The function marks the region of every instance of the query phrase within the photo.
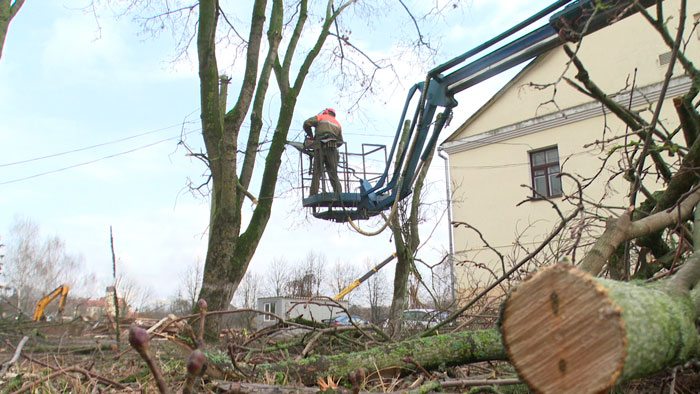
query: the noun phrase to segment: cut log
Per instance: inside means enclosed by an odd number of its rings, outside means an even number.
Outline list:
[[[687,293],[676,293],[664,283],[646,286],[591,277],[570,265],[558,264],[542,271],[513,290],[504,305],[501,318],[502,333],[509,358],[522,378],[533,390],[543,393],[600,393],[623,381],[649,375],[689,360],[698,352],[698,337],[694,324],[697,314]]]
[[[398,368],[403,371],[414,372],[417,364],[430,371],[437,368],[483,361],[506,360],[506,354],[500,333],[493,329],[460,332],[410,340],[377,347],[361,352],[340,354],[328,356],[315,356],[297,361],[282,362],[273,364],[259,364],[255,370],[259,373],[281,373],[296,378],[308,385],[314,385],[318,377],[330,375],[336,378],[347,378],[351,372],[361,368],[370,373],[390,368]]]

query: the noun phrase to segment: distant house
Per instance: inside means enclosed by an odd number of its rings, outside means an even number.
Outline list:
[[[104,305],[106,312],[109,316],[115,316],[115,312],[114,291],[114,286],[107,286],[104,299]],[[131,308],[122,297],[119,297],[117,293],[117,302],[119,306],[119,312],[122,317],[131,314]]]
[[[105,296],[96,300],[88,299],[77,303],[76,308],[78,313],[91,319],[99,319],[100,317],[108,315],[113,317],[115,314],[113,286],[108,286],[105,291]],[[124,299],[118,296],[118,303],[120,307],[120,314],[125,315],[131,314],[131,309]]]
[[[86,316],[92,319],[97,319],[101,316],[105,314],[105,302],[104,298],[97,300],[85,300],[86,312]]]
[[[343,309],[338,304],[347,309],[349,305],[348,301],[332,301],[321,299],[314,299],[299,297],[261,297],[257,299],[257,309],[266,312],[279,316],[286,320],[288,320],[300,317],[304,319],[311,320],[318,322],[343,314]],[[258,314],[257,321],[257,329],[276,324],[278,320],[273,316],[265,314]]]
[[[457,276],[462,289],[483,288],[503,273],[504,266],[523,257],[543,240],[560,219],[547,200],[529,197],[545,196],[557,204],[564,213],[571,212],[572,205],[562,198],[563,194],[574,191],[576,184],[568,178],[558,178],[560,171],[592,178],[605,163],[602,175],[585,190],[585,198],[607,207],[626,207],[629,184],[620,176],[612,177],[618,171],[622,153],[613,153],[603,162],[613,146],[625,140],[610,141],[603,147],[592,143],[625,134],[625,125],[614,116],[604,111],[601,105],[564,82],[558,83],[555,97],[551,87],[542,89],[545,84],[555,82],[562,74],[575,81],[576,68],[572,65],[567,69],[568,56],[558,47],[538,57],[522,70],[440,145],[440,149],[448,154],[453,189],[453,221],[467,223],[481,234],[466,226],[454,227],[455,258],[459,261]],[[637,111],[648,120],[652,116],[649,110],[660,95],[664,75],[668,67],[671,50],[641,14],[635,14],[584,38],[578,53],[593,80],[616,100]],[[676,67],[677,73],[668,88],[661,119],[670,131],[679,123],[671,100],[688,91],[691,81]],[[686,39],[686,56],[697,63],[700,58],[700,35],[693,25],[700,17],[700,1],[687,2]],[[678,0],[665,0],[663,4],[671,35],[675,35],[679,4]],[[604,208],[598,213],[604,217],[621,212]],[[494,250],[505,258],[504,265]],[[583,236],[595,237],[596,231]]]

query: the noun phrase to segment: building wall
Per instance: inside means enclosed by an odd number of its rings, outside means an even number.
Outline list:
[[[638,13],[585,37],[578,53],[579,58],[583,61],[595,81],[603,90],[612,93],[624,90],[634,83],[635,86],[647,86],[661,80],[668,66],[659,63],[659,56],[670,51],[658,34],[642,16]],[[539,58],[533,66],[507,89],[501,93],[496,101],[479,112],[476,117],[459,128],[448,140],[455,140],[489,131],[495,128],[555,112],[561,109],[573,107],[591,101],[588,97],[580,93],[563,81],[557,85],[556,104],[548,103],[553,97],[553,88],[540,89],[530,86],[530,83],[543,85],[555,82],[562,74],[573,80],[577,70],[572,66],[567,68],[568,57],[560,47]],[[675,0],[665,0],[664,5],[665,14],[670,18],[670,27],[677,19],[679,1]],[[689,11],[684,30],[689,33],[700,9],[698,2],[688,2]],[[695,32],[687,49],[689,58],[697,60],[700,55],[700,49],[697,32]],[[682,72],[678,64],[675,68],[677,73]],[[675,27],[671,34],[675,36]],[[652,7],[651,13],[655,14]]]
[[[510,261],[517,261],[539,244],[559,221],[557,213],[547,201],[530,201],[517,205],[533,193],[520,185],[532,186],[529,151],[557,145],[562,171],[587,177],[596,173],[602,164],[602,159],[613,145],[609,144],[604,148],[586,145],[626,132],[624,125],[609,113],[604,117],[599,105],[563,82],[558,85],[556,104],[541,105],[552,98],[552,90],[538,90],[529,86],[530,82],[542,84],[556,80],[566,68],[566,57],[561,49],[555,49],[522,72],[501,92],[443,143],[442,147],[450,156],[450,166],[453,189],[453,221],[468,223],[478,229],[487,241]],[[580,54],[594,81],[610,93],[623,91],[634,81],[636,88],[643,88],[648,98],[658,91],[667,66],[659,64],[659,54],[670,51],[641,16],[635,15],[585,38]],[[456,268],[461,289],[482,287],[504,272],[495,253],[486,248],[477,233],[463,225],[454,229],[454,242],[457,261],[464,262]],[[607,160],[607,168],[595,183],[584,192],[589,201],[604,201],[608,205],[624,209],[628,204],[628,184],[619,177],[608,183],[609,178],[616,172],[622,154],[614,154]],[[674,79],[661,119],[672,128],[678,122],[670,98],[683,93],[689,85],[688,79]],[[688,56],[697,62],[700,58],[700,42],[694,32],[687,49]],[[690,32],[696,14],[700,13],[700,2],[689,2],[689,16],[686,31]],[[561,198],[553,198],[565,215],[573,206]],[[649,106],[640,94],[634,98],[634,108],[641,110]],[[677,8],[678,2],[666,0],[664,4],[667,16]],[[563,188],[568,193],[575,191],[576,183],[563,178]],[[604,216],[617,215],[622,211],[614,209],[603,209],[596,213]],[[559,242],[571,242],[571,233],[564,233]],[[477,264],[487,264],[490,270],[477,268]],[[649,118],[652,112],[646,111],[642,115]],[[575,71],[569,70],[566,74],[573,77]],[[599,230],[588,235],[594,237]]]

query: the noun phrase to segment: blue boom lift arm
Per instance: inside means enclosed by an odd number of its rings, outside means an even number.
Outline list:
[[[639,6],[650,7],[656,0],[559,0],[503,33],[459,56],[431,70],[424,81],[416,84],[409,90],[385,169],[374,185],[366,180],[360,180],[359,193],[323,193],[305,198],[302,205],[314,208],[314,217],[341,222],[372,217],[391,207],[397,199],[403,199],[411,193],[420,162],[425,160],[434,149],[440,134],[458,103],[455,99],[455,95],[489,78],[534,58],[565,43],[578,41],[585,35],[594,32],[638,11]],[[481,57],[466,64],[464,62],[550,15],[546,24],[507,43]],[[411,103],[419,92],[419,100],[412,117],[406,148],[397,153],[403,125]],[[397,168],[389,180],[392,165]],[[393,155],[399,155],[393,164]]]

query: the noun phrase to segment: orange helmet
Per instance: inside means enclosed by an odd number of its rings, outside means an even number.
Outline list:
[[[327,108],[321,113],[324,114],[329,114],[335,117],[336,113],[334,109],[332,108]]]

